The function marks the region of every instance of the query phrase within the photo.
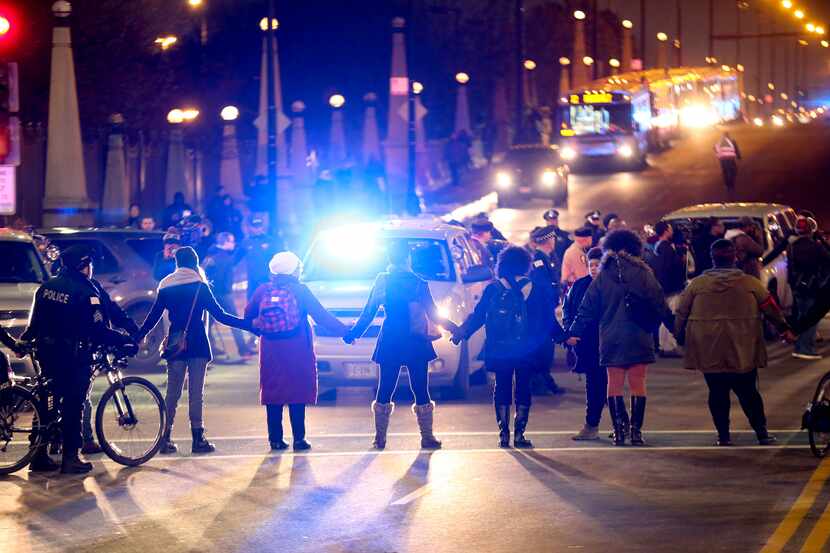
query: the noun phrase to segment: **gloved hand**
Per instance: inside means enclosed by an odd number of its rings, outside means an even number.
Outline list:
[[[451,343],[455,345],[459,345],[464,339],[461,335],[457,334],[453,334],[451,338],[450,339]]]

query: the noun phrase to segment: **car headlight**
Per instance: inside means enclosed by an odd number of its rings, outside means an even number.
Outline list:
[[[576,150],[569,146],[565,146],[560,149],[560,155],[561,159],[568,161],[573,160],[578,156]]]
[[[764,120],[760,117],[755,117],[753,120],[753,124],[758,127],[763,127],[764,125]]]
[[[628,158],[632,157],[634,152],[632,147],[628,144],[624,144],[618,147],[617,152],[620,156],[624,158]]]
[[[513,178],[511,174],[504,171],[499,171],[496,176],[496,182],[497,186],[503,189],[510,188],[513,184]]]
[[[555,171],[550,170],[546,170],[542,173],[541,180],[542,184],[548,187],[553,187],[556,183],[557,179],[557,175]]]

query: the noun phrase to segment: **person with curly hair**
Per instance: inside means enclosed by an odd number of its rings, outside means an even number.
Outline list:
[[[641,258],[643,246],[639,237],[629,230],[621,229],[608,234],[603,244],[604,258],[600,273],[590,284],[569,331],[573,338],[587,339],[594,325],[599,324],[600,342],[600,364],[608,369],[608,405],[614,428],[614,445],[624,445],[630,424],[631,445],[640,446],[645,444],[642,434],[646,403],[646,380],[647,366],[656,362],[653,334],[661,322],[674,329],[673,315],[666,302],[663,292],[652,271]],[[631,416],[630,423],[624,399],[624,386],[627,379],[631,392]]]

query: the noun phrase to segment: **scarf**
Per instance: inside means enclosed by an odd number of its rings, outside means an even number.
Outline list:
[[[158,289],[158,291],[175,286],[201,282],[205,282],[206,280],[204,273],[201,268],[198,271],[188,268],[181,267],[176,269],[173,273],[163,278],[160,283]]]

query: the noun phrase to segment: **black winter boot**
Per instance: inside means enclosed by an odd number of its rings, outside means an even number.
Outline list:
[[[614,429],[612,435],[615,447],[625,445],[626,431],[626,424],[628,417],[626,410],[625,401],[623,396],[612,396],[608,398],[608,406]]]
[[[178,450],[176,444],[172,441],[170,436],[173,428],[168,427],[164,432],[160,445],[159,450],[159,454],[163,454],[163,455],[176,453]]]
[[[77,448],[69,452],[64,449],[60,472],[63,474],[84,474],[90,472],[93,468],[91,463],[81,461],[78,455],[78,450]]]
[[[62,468],[59,464],[54,462],[47,453],[46,446],[40,446],[30,462],[28,471],[37,473],[40,472],[52,472]]]
[[[636,446],[642,446],[646,445],[643,439],[641,431],[643,425],[647,398],[644,396],[631,396],[631,445]]]
[[[532,442],[524,437],[524,432],[528,423],[529,417],[530,406],[516,405],[516,415],[514,421],[514,439],[513,444],[515,448],[524,449],[532,448],[533,446]]]
[[[215,446],[206,439],[204,435],[204,429],[192,429],[192,453],[196,454],[207,453],[211,453],[215,451]]]
[[[510,418],[510,412],[511,406],[507,405],[495,405],[496,418],[499,429],[499,447],[504,448],[510,448],[510,430],[509,426]]]

